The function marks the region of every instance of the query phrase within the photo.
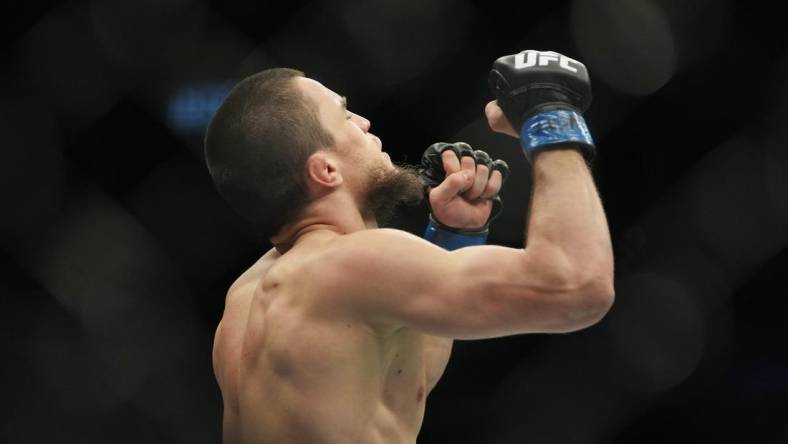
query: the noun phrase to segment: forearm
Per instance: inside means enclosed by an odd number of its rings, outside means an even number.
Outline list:
[[[525,228],[529,247],[555,248],[564,255],[562,262],[570,264],[572,275],[597,277],[601,274],[612,279],[613,265],[612,246],[607,222],[603,207],[587,164],[580,152],[572,149],[546,151],[538,153],[533,160],[533,194],[531,203],[530,216]]]

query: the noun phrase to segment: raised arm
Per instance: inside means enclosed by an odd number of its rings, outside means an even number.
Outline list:
[[[490,125],[496,131],[517,135],[509,121],[519,127],[524,151],[534,167],[534,189],[529,220],[525,227],[529,244],[523,249],[488,246],[469,247],[450,252],[409,234],[393,230],[371,230],[338,238],[318,268],[316,282],[322,282],[327,301],[349,308],[355,315],[374,322],[409,326],[429,334],[461,339],[484,338],[533,332],[570,332],[596,323],[609,310],[614,298],[612,248],[605,214],[586,162],[594,153],[594,146],[580,114],[590,104],[590,91],[584,65],[558,54],[537,52],[504,57],[495,62],[494,70],[503,81],[492,81],[499,101],[489,103],[486,110]],[[446,177],[446,182],[460,180],[459,171]],[[512,91],[526,91],[525,98]],[[517,83],[530,82],[537,87]]]
[[[382,325],[407,326],[431,335],[460,339],[478,339],[525,333],[550,332],[568,332],[587,327],[598,321],[610,307],[612,295],[612,272],[604,269],[603,251],[589,252],[588,262],[600,264],[599,269],[579,265],[569,259],[564,250],[548,242],[531,242],[525,250],[495,246],[470,247],[449,252],[411,234],[396,230],[384,229],[358,232],[339,238],[319,261],[311,280],[321,286],[319,290],[327,304],[349,311],[360,319]],[[573,211],[553,214],[557,217],[584,217],[589,214]],[[554,163],[551,158],[560,156],[544,156],[545,164]]]

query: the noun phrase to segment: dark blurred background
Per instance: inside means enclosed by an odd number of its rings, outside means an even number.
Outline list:
[[[203,163],[201,141],[206,122],[231,86],[247,75],[272,66],[298,67],[349,99],[351,109],[369,118],[393,160],[415,162],[432,142],[464,140],[508,161],[514,173],[502,194],[507,209],[491,229],[490,242],[520,247],[531,175],[516,142],[487,130],[482,107],[490,99],[485,77],[494,58],[524,49],[555,50],[586,63],[592,78],[595,101],[586,116],[600,152],[592,167],[608,214],[616,255],[617,303],[604,322],[576,334],[519,336],[485,341],[458,341],[444,377],[430,397],[419,443],[788,443],[788,276],[788,57],[785,21],[774,2],[653,0],[522,2],[449,0],[291,1],[235,0],[39,1],[8,0],[3,3],[0,84],[0,277],[0,342],[2,357],[0,443],[212,443],[220,441],[221,399],[211,371],[212,338],[230,282],[269,248],[216,195]],[[394,225],[420,235],[426,223],[425,207],[404,209]]]

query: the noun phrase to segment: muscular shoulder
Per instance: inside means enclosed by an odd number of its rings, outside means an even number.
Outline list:
[[[385,228],[387,229],[368,229],[337,237],[332,242],[328,243],[321,253],[319,259],[321,261],[328,261],[328,264],[334,264],[338,267],[346,267],[350,265],[369,265],[381,262],[380,260],[387,255],[412,252],[413,243],[432,245],[422,239],[404,231]],[[319,262],[324,266],[326,262]]]
[[[433,285],[436,276],[444,275],[447,252],[424,240],[407,232],[393,229],[369,229],[334,238],[309,266],[308,279],[317,286],[312,288],[321,293],[323,300],[329,300],[352,311],[351,316],[360,316],[368,321],[370,316],[375,317],[392,304],[404,304],[403,295],[410,299],[420,297],[426,288]]]
[[[234,371],[233,363],[240,350],[243,334],[245,329],[250,306],[254,297],[255,290],[266,271],[269,269],[279,255],[273,248],[265,254],[237,278],[227,291],[223,316],[218,325],[214,336],[213,361],[214,371],[218,381],[223,390],[229,390],[228,394],[233,392],[235,382],[231,376]]]
[[[243,292],[249,288],[249,286],[256,286],[265,273],[280,256],[280,255],[276,250],[272,248],[261,257],[250,267],[237,278],[229,288],[227,293],[228,297],[236,293]]]
[[[229,288],[226,294],[224,312],[216,331],[215,337],[215,362],[218,357],[216,352],[226,348],[227,342],[234,344],[238,341],[248,315],[248,310],[254,296],[255,290],[266,271],[269,269],[279,255],[275,249],[271,249],[238,277]]]

